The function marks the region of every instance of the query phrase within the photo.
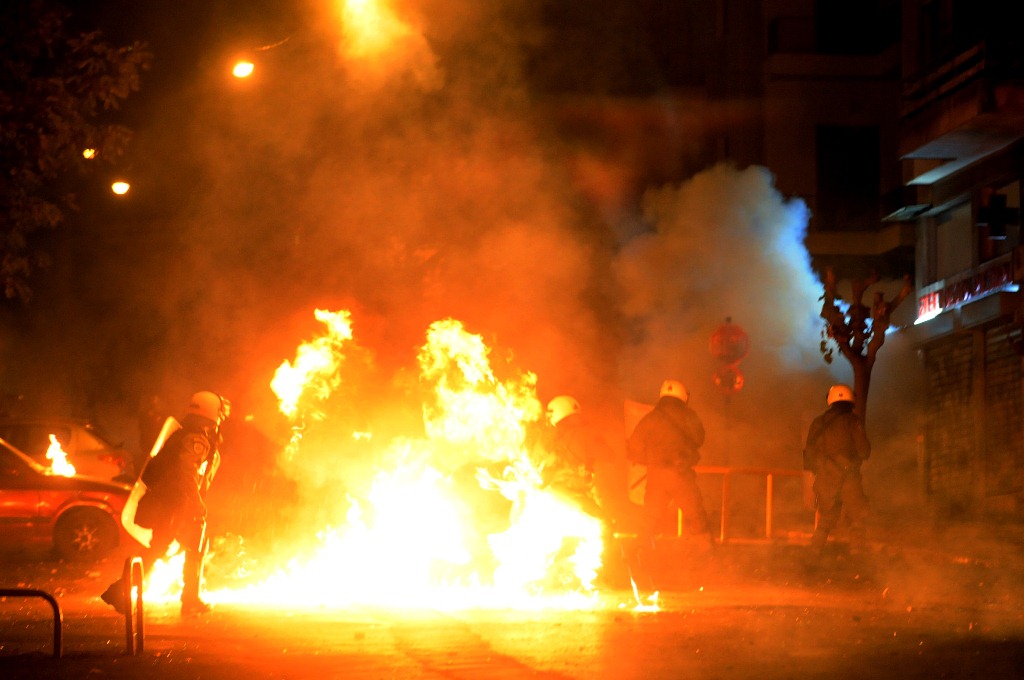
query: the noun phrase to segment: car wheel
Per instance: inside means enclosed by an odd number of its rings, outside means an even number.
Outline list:
[[[117,526],[107,514],[99,510],[87,508],[82,508],[69,511],[58,520],[54,530],[54,546],[59,557],[67,560],[80,561],[98,559],[112,551],[117,545]]]

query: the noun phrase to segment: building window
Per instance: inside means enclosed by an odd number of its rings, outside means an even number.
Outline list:
[[[820,231],[848,230],[874,230],[880,224],[880,132],[878,126],[818,126],[816,132],[817,199],[815,209],[815,226]]]
[[[983,189],[979,195],[976,221],[978,237],[978,262],[982,263],[1013,251],[1020,243],[1020,182],[1016,181],[1003,186]]]
[[[814,15],[817,53],[824,54],[869,55],[877,54],[899,40],[901,21],[900,4],[891,0],[860,0],[856,2],[837,2],[833,0],[815,0]]]
[[[976,264],[973,259],[974,247],[974,233],[971,217],[971,207],[969,203],[965,203],[936,217],[935,237],[936,241],[936,273],[935,280],[945,279],[973,268]]]

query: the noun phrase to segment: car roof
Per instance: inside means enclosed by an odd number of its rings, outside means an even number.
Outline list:
[[[93,421],[83,418],[56,416],[35,415],[33,416],[8,416],[0,417],[0,426],[11,424],[18,425],[31,424],[77,426],[89,431],[112,446],[115,446],[112,439],[105,430],[100,427]]]
[[[0,417],[0,423],[5,424],[40,423],[57,423],[79,425],[85,427],[94,427],[93,423],[89,419],[72,417],[37,415],[24,415],[20,416],[6,416]]]

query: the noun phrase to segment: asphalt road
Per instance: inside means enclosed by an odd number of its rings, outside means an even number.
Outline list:
[[[809,560],[806,546],[785,543],[719,546],[711,560],[698,561],[669,545],[647,561],[647,575],[661,587],[658,611],[636,611],[632,591],[615,583],[603,590],[594,609],[585,611],[404,610],[360,608],[337,610],[269,610],[222,604],[209,615],[183,620],[173,606],[147,606],[144,648],[138,655],[128,655],[124,620],[98,600],[98,594],[124,565],[120,555],[93,565],[68,564],[40,556],[4,556],[1,588],[40,588],[55,594],[64,612],[62,656],[54,659],[52,615],[44,601],[15,598],[0,599],[0,679],[92,678],[211,679],[516,678],[630,679],[691,678],[929,678],[1020,677],[1024,666],[1024,545],[1020,530],[972,525],[953,529],[915,529],[851,552],[835,544],[819,562]]]

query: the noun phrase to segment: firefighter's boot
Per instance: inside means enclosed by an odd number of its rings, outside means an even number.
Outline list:
[[[116,610],[119,614],[126,615],[129,613],[129,599],[125,582],[120,578],[107,588],[101,595],[101,599]]]
[[[205,552],[200,550],[190,550],[185,552],[185,560],[183,568],[183,586],[181,598],[181,616],[188,616],[209,613],[213,607],[200,598],[200,592],[202,580]]]

